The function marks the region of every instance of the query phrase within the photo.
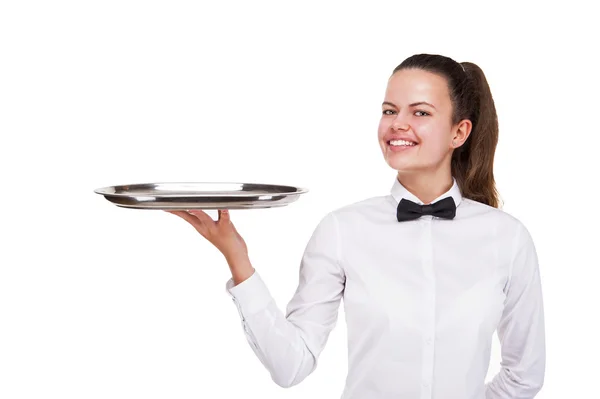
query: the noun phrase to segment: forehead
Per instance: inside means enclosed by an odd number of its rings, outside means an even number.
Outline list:
[[[399,70],[391,76],[388,82],[385,95],[385,100],[401,106],[405,104],[421,101],[429,102],[436,106],[442,106],[450,104],[449,92],[445,78],[433,73],[416,69]]]

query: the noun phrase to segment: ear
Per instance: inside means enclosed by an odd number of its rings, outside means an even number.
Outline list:
[[[456,125],[454,133],[452,137],[452,142],[451,147],[455,149],[463,145],[469,136],[471,132],[472,128],[472,123],[469,119],[464,119]]]

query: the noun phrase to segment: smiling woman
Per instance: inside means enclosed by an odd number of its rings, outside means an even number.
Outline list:
[[[278,385],[289,388],[302,382],[317,368],[318,359],[337,321],[339,304],[344,298],[348,335],[348,374],[342,399],[397,399],[430,398],[490,399],[533,398],[543,385],[545,365],[544,313],[536,250],[529,232],[519,220],[499,209],[492,168],[498,133],[498,123],[489,87],[481,69],[471,63],[460,64],[442,55],[419,54],[407,59],[395,69],[387,85],[377,137],[387,164],[398,172],[389,194],[349,204],[326,214],[314,230],[301,260],[298,287],[284,314],[249,259],[247,248],[226,210],[220,210],[217,222],[201,211],[177,212],[223,253],[233,276],[225,284],[239,312],[247,342]],[[502,369],[490,383],[483,383],[489,366],[491,339],[496,329],[502,345]]]

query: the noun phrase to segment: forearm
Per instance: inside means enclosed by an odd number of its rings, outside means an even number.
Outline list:
[[[232,289],[234,296],[234,301],[238,309],[246,338],[252,349],[261,362],[269,372],[273,381],[280,386],[288,387],[298,384],[314,370],[316,361],[311,351],[309,350],[302,331],[298,326],[287,319],[285,315],[277,306],[261,278],[256,274],[249,261],[239,260],[230,263],[234,285]]]
[[[254,352],[269,372],[273,381],[278,385],[285,388],[293,386],[303,381],[316,368],[316,360],[309,349],[300,329],[286,318],[284,314],[276,305],[272,300],[264,310],[245,317],[244,328],[246,336]]]

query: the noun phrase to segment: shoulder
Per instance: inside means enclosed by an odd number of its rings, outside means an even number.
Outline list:
[[[529,231],[521,219],[502,209],[493,207],[467,198],[463,198],[460,206],[461,210],[459,218],[467,220],[474,219],[479,219],[487,226],[493,229],[500,234],[504,234],[519,239],[526,238],[530,239]]]

